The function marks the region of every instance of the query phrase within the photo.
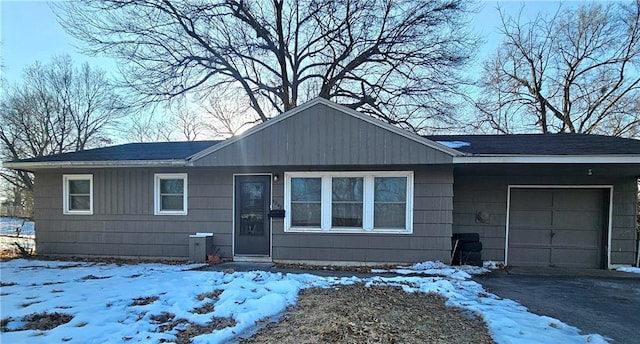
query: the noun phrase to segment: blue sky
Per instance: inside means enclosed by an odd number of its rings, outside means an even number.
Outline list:
[[[48,63],[53,55],[70,54],[76,63],[88,62],[93,66],[98,66],[106,70],[115,70],[115,63],[110,58],[98,58],[90,57],[80,54],[75,46],[77,42],[58,24],[57,19],[47,2],[41,1],[12,1],[0,0],[0,53],[2,69],[1,71],[3,78],[12,83],[20,80],[23,68],[37,61]]]
[[[36,61],[48,62],[53,55],[70,54],[76,63],[88,62],[93,66],[98,66],[105,70],[115,72],[115,63],[112,59],[91,57],[80,54],[78,50],[74,45],[79,44],[73,38],[66,34],[63,28],[58,24],[54,15],[47,2],[41,1],[12,1],[0,0],[0,53],[3,78],[11,83],[19,81],[24,67]],[[470,74],[478,71],[482,60],[495,49],[499,41],[497,27],[500,21],[496,9],[497,1],[484,1],[479,4],[483,10],[474,18],[474,28],[486,42],[481,50],[475,65],[469,70]],[[523,17],[533,18],[538,13],[547,11],[552,12],[558,8],[559,1],[499,1],[500,6],[511,15],[517,15],[524,4]],[[581,3],[581,1],[568,2],[564,6],[569,6]]]

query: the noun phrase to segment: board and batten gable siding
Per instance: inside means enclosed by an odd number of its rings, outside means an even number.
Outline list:
[[[188,236],[197,232],[213,232],[216,249],[220,248],[221,256],[230,257],[232,240],[232,174],[201,170],[184,170],[168,169],[156,170],[140,168],[74,170],[52,173],[36,172],[35,195],[35,212],[37,249],[40,255],[83,255],[137,257],[157,257],[167,259],[186,259],[188,255]],[[154,173],[181,173],[188,172],[188,215],[154,215]],[[62,215],[62,174],[93,174],[94,190],[94,215]]]
[[[635,178],[600,178],[596,177],[526,176],[456,175],[454,189],[453,212],[453,233],[479,233],[483,247],[482,254],[483,260],[504,261],[506,215],[508,185],[614,185],[611,245],[611,264],[633,264],[636,250],[636,225],[637,185]],[[489,222],[481,223],[476,220],[476,215],[480,212],[485,212],[489,214]]]
[[[451,254],[453,191],[452,165],[436,165],[427,167],[413,167],[405,169],[414,171],[413,228],[413,234],[342,233],[322,232],[285,232],[283,219],[272,219],[273,235],[273,260],[278,261],[288,261],[292,260],[385,263],[396,262],[400,263],[419,262],[429,260],[449,261]],[[283,179],[273,184],[274,201],[284,205],[284,184]],[[372,168],[372,171],[383,170]],[[345,169],[351,171],[358,168]]]
[[[316,104],[290,117],[254,132],[193,162],[194,166],[333,166],[356,165],[397,165],[420,164],[452,164],[452,156],[394,132],[323,104]]]

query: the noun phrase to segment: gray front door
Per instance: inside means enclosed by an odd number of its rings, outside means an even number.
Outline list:
[[[235,255],[250,255],[269,256],[270,252],[270,220],[268,214],[270,207],[271,199],[270,188],[271,176],[257,175],[255,176],[235,176],[235,226],[234,230],[235,240],[235,247],[234,251]]]
[[[608,193],[600,189],[536,189],[514,188],[511,192],[511,199],[509,233],[509,251],[508,264],[516,266],[548,266],[590,268],[601,268],[603,262],[605,230],[607,221],[606,214]]]

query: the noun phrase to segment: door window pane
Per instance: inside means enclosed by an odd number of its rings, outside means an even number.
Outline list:
[[[321,178],[291,178],[291,225],[298,227],[320,227],[321,223],[321,196],[322,182]]]
[[[374,180],[374,228],[405,228],[406,224],[406,201],[407,177],[376,177]]]
[[[355,227],[362,228],[363,224],[363,177],[332,178],[332,227]]]
[[[265,215],[264,211],[265,207],[265,184],[260,182],[245,182],[241,184],[240,207],[240,235],[247,236],[260,236],[264,235],[264,223]]]

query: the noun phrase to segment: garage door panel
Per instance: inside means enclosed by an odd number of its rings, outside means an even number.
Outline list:
[[[594,231],[586,231],[564,230],[554,230],[553,233],[552,245],[574,246],[587,247],[592,247],[596,248],[599,247],[600,240],[600,236],[598,232]]]
[[[525,229],[518,229],[510,230],[510,245],[547,245],[551,244],[550,231],[549,229],[539,229],[527,228]]]
[[[519,266],[560,266],[567,267],[600,268],[602,257],[602,242],[605,237],[604,228],[605,189],[569,189],[559,188],[539,189],[513,188],[511,192],[509,216],[509,264]]]
[[[581,248],[554,248],[551,251],[551,260],[555,266],[560,267],[590,268],[600,268],[600,251],[596,248],[589,249]]]
[[[550,228],[553,222],[553,215],[551,211],[526,210],[516,210],[510,212],[510,220],[516,228],[522,227],[527,228],[537,228],[541,227]]]
[[[595,211],[554,211],[553,216],[553,228],[564,229],[573,229],[581,231],[599,231],[602,227],[602,214]]]
[[[553,205],[553,195],[545,191],[547,190],[535,190],[513,189],[511,192],[511,210],[532,209],[550,209]]]
[[[547,247],[516,246],[510,246],[510,250],[517,250],[517,256],[515,257],[510,253],[509,257],[509,261],[517,259],[517,266],[540,266],[540,261],[548,261],[550,256],[550,249]]]
[[[557,210],[579,210],[584,211],[589,210],[597,212],[601,211],[602,205],[602,189],[568,189],[566,190],[556,190],[553,194],[553,207]]]

